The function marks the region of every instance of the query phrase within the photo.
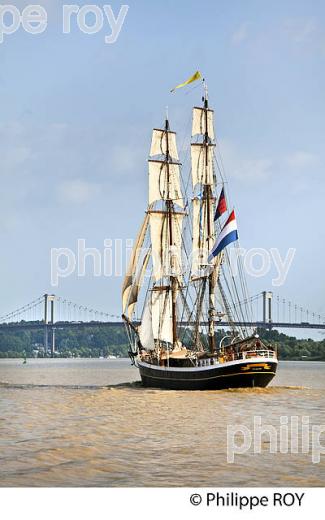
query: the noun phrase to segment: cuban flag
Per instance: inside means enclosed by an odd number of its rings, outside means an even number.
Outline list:
[[[215,214],[214,219],[215,222],[221,215],[227,211],[227,205],[225,196],[224,192],[224,188],[222,188],[219,198]]]
[[[233,210],[227,220],[221,231],[209,256],[208,261],[210,262],[227,246],[238,239],[238,233],[236,219],[234,210]]]

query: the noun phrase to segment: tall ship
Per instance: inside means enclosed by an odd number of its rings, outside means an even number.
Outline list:
[[[207,86],[203,79],[204,91],[202,106],[193,107],[189,166],[181,165],[178,154],[176,134],[171,128],[167,114],[163,127],[153,130],[148,165],[148,206],[132,252],[122,289],[123,316],[130,344],[130,356],[133,364],[138,368],[143,386],[182,390],[208,390],[247,387],[265,387],[274,377],[278,363],[276,350],[262,341],[253,329],[245,325],[253,322],[241,257],[238,251],[238,232],[235,212],[229,208],[226,184],[214,129],[214,111],[209,107]]]

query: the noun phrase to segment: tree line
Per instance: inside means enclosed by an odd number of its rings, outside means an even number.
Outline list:
[[[105,357],[112,355],[122,357],[127,357],[129,348],[125,329],[120,326],[103,327],[72,329],[56,329],[56,355],[60,357]],[[308,339],[299,339],[274,330],[259,329],[258,332],[262,340],[272,345],[277,345],[280,359],[289,360],[325,360],[325,338],[319,341]],[[44,333],[42,329],[13,332],[5,331],[0,331],[0,358],[31,357],[44,357]],[[217,345],[225,331],[217,331],[216,338]]]

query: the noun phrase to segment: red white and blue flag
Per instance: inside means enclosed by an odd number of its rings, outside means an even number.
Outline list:
[[[221,215],[227,211],[227,205],[225,196],[224,192],[224,188],[222,188],[219,198],[215,214],[214,219],[215,222]]]
[[[236,219],[234,210],[233,210],[227,220],[216,240],[215,244],[209,256],[208,262],[211,262],[214,257],[215,257],[227,246],[238,239],[238,233]]]

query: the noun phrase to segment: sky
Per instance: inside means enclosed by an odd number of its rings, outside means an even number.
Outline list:
[[[0,47],[0,232],[1,244],[0,269],[1,285],[0,316],[48,292],[111,314],[121,314],[121,276],[94,276],[91,261],[87,263],[86,276],[78,276],[77,270],[54,288],[51,284],[51,249],[68,248],[77,255],[77,239],[84,239],[86,246],[104,251],[104,240],[122,240],[123,245],[135,236],[147,205],[147,161],[152,128],[162,124],[167,104],[171,127],[178,132],[182,159],[189,151],[191,107],[201,102],[201,90],[195,86],[171,94],[170,89],[190,76],[199,68],[208,83],[210,104],[214,108],[216,133],[227,177],[227,188],[237,213],[241,248],[277,249],[282,259],[292,247],[295,254],[286,278],[280,286],[271,285],[277,272],[272,259],[269,272],[261,277],[248,276],[250,295],[265,290],[325,316],[324,241],[325,159],[325,3],[321,0],[275,0],[271,2],[256,0],[206,0],[203,5],[195,1],[131,1],[116,43],[105,44],[105,36],[112,33],[106,17],[102,30],[95,34],[85,34],[77,26],[76,17],[71,17],[71,34],[62,34],[62,1],[37,1],[47,10],[48,26],[42,34],[29,34],[21,27],[13,34],[5,35]],[[22,11],[29,2],[12,0],[11,4]],[[111,5],[116,17],[122,4],[114,1]],[[90,2],[76,2],[81,7]]]

